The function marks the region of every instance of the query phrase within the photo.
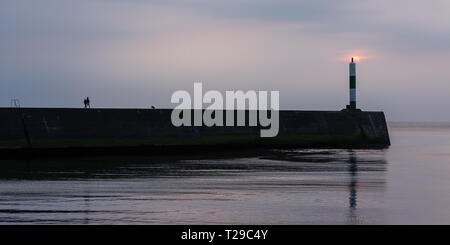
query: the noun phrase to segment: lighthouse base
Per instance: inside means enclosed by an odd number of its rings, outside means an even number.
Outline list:
[[[356,112],[360,112],[363,110],[356,108],[352,108],[352,106],[350,105],[346,105],[346,108],[341,110],[342,111],[351,111]]]

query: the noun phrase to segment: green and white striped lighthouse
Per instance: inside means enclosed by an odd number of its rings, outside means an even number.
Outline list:
[[[354,63],[354,59],[352,56],[351,61],[349,64],[349,96],[350,100],[349,109],[356,109],[356,63]]]

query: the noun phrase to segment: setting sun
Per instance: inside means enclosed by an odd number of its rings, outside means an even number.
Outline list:
[[[355,62],[360,62],[363,60],[371,59],[377,56],[376,53],[376,51],[372,49],[352,49],[350,50],[342,50],[341,55],[338,56],[338,60],[341,61],[350,62],[353,57],[354,61]]]
[[[351,56],[351,60],[352,58],[355,62],[360,61],[361,57],[362,56]]]

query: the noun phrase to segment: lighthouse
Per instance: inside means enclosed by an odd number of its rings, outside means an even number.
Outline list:
[[[348,108],[351,109],[356,109],[356,62],[355,64],[354,59],[352,56],[351,61],[349,64],[349,95],[350,103]]]

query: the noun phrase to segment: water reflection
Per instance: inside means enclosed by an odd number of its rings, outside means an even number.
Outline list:
[[[83,224],[89,224],[89,210],[91,210],[90,205],[90,197],[89,190],[85,190],[85,193],[83,198],[84,202],[84,208],[85,212],[84,213],[84,217]]]
[[[350,152],[349,165],[350,180],[349,189],[350,190],[349,203],[350,210],[353,211],[356,209],[357,203],[357,170],[358,172],[357,160],[354,152]]]
[[[357,224],[357,223],[359,219],[356,212],[357,202],[357,196],[358,176],[357,178],[358,168],[356,155],[354,152],[350,152],[349,159],[349,172],[350,176],[349,191],[349,222],[352,224]]]
[[[298,150],[243,153],[238,156],[181,157],[177,158],[163,157],[113,157],[28,161],[0,161],[0,223],[23,223],[118,224],[140,223],[147,224],[249,224],[314,224],[371,223],[382,218],[376,197],[385,187],[386,162],[383,151],[321,150]]]

